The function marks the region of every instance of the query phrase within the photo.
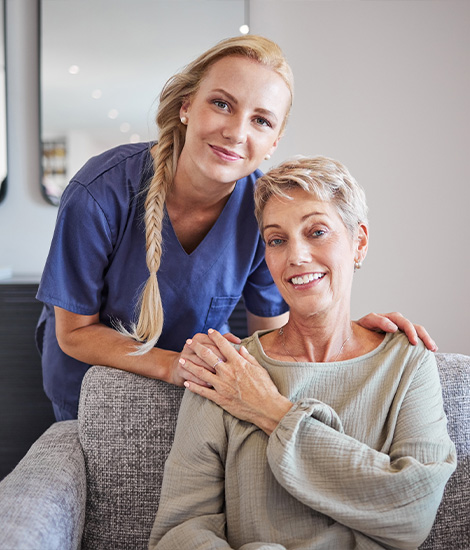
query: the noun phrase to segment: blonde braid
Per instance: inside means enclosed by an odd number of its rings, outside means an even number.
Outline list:
[[[131,332],[126,333],[140,343],[133,355],[140,355],[146,353],[155,346],[162,332],[164,315],[158,282],[157,273],[160,267],[162,252],[162,227],[165,199],[173,181],[178,155],[174,154],[175,145],[181,141],[178,135],[175,140],[174,134],[178,134],[178,130],[174,131],[170,128],[165,131],[163,129],[159,138],[158,147],[154,159],[154,174],[149,186],[145,202],[145,216],[146,262],[149,272],[149,277],[142,292],[138,306],[140,310],[137,324],[132,325]]]

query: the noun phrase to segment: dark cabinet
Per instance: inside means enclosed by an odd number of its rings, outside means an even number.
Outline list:
[[[9,473],[21,459],[35,440],[54,422],[54,418],[51,405],[43,390],[40,358],[34,340],[35,327],[40,314],[42,304],[35,299],[38,284],[28,283],[1,283],[0,288],[0,480]]]

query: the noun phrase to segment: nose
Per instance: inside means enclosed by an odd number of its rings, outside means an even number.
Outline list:
[[[234,116],[227,118],[225,125],[222,131],[222,135],[224,139],[228,140],[232,143],[236,143],[238,144],[246,142],[248,131],[248,122],[243,115],[235,115]]]
[[[302,239],[292,239],[289,241],[288,252],[288,260],[291,265],[299,265],[311,262],[312,258],[310,250],[307,243]]]

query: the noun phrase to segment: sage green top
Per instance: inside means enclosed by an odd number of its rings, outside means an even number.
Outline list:
[[[412,347],[402,333],[387,335],[377,349],[361,357],[336,363],[289,363],[271,359],[265,355],[258,337],[261,331],[243,342],[252,355],[267,369],[276,385],[294,404],[270,436],[252,424],[237,419],[210,401],[186,391],[180,411],[173,448],[166,464],[160,504],[148,548],[175,550],[232,548],[246,550],[291,549],[335,550],[392,548],[416,549],[430,532],[446,483],[456,466],[455,448],[448,435],[438,372],[434,356],[421,343]]]

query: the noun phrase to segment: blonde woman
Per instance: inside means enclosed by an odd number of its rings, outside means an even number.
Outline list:
[[[158,142],[119,146],[90,160],[73,178],[62,197],[54,236],[37,297],[46,304],[37,327],[38,346],[42,353],[44,386],[59,420],[76,417],[82,377],[91,364],[107,365],[182,386],[186,374],[178,360],[186,339],[211,327],[228,332],[227,319],[242,295],[247,309],[249,331],[280,326],[285,322],[287,307],[276,289],[264,261],[264,245],[259,235],[253,212],[253,184],[261,174],[257,166],[274,152],[285,128],[293,97],[293,81],[290,68],[278,46],[264,37],[246,36],[227,39],[210,49],[169,80],[162,91],[156,120],[159,130]],[[402,329],[416,342],[416,328],[398,313],[389,318],[371,315],[363,322],[384,330]],[[430,346],[434,345],[424,330],[417,328]]]
[[[437,365],[433,354],[421,343],[412,347],[403,333],[383,335],[360,326],[349,317],[354,272],[367,254],[369,231],[364,193],[343,165],[324,156],[287,162],[258,180],[255,193],[256,211],[266,248],[266,261],[278,289],[290,308],[289,320],[281,329],[258,331],[236,349],[216,331],[208,331],[214,348],[192,340],[186,343],[206,365],[206,369],[188,359],[185,368],[210,386],[187,382],[172,449],[166,464],[160,503],[148,548],[153,550],[209,548],[251,550],[341,550],[416,549],[430,532],[446,483],[456,466],[456,450],[448,435]]]

